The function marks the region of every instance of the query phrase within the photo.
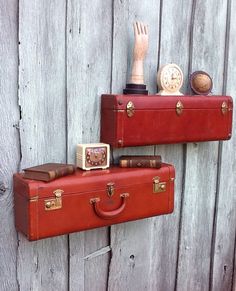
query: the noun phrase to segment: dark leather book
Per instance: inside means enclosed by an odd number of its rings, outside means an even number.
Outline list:
[[[37,180],[49,182],[63,176],[69,175],[74,173],[76,168],[75,165],[71,164],[51,163],[48,163],[40,165],[37,166],[24,169],[24,172],[23,177],[27,179]]]
[[[161,168],[161,156],[157,155],[158,156],[121,156],[119,160],[119,163],[120,167],[130,167],[149,168]]]

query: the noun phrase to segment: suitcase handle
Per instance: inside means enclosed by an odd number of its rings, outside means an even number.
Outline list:
[[[93,208],[95,212],[100,218],[107,219],[111,219],[116,217],[120,214],[122,213],[125,208],[126,204],[126,198],[129,197],[129,193],[124,193],[120,195],[122,202],[119,208],[116,209],[111,211],[105,211],[101,209],[99,205],[100,199],[101,198],[94,198],[90,200],[90,202],[93,206]]]

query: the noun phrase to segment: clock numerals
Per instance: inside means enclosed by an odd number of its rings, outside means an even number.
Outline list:
[[[77,167],[82,169],[85,170],[97,169],[102,168],[100,169],[105,169],[109,167],[110,157],[110,147],[108,144],[102,143],[92,143],[88,144],[77,144],[76,157],[76,163]]]
[[[106,163],[106,149],[104,148],[97,148],[99,149],[94,148],[92,149],[87,149],[86,158],[87,163],[91,166],[99,166],[104,164],[105,161]]]

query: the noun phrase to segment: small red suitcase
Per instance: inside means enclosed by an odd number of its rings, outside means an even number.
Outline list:
[[[232,128],[232,116],[233,102],[231,97],[227,96],[161,96],[155,95],[151,96],[133,95],[102,95],[101,106],[101,142],[108,143],[114,147],[122,147],[148,145],[208,141],[230,139]]]
[[[105,170],[97,170],[87,171],[77,170],[74,175],[63,177],[48,183],[39,181],[24,179],[22,174],[14,174],[15,221],[16,229],[26,235],[29,240],[36,240],[48,237],[115,224],[127,221],[139,219],[157,215],[171,213],[174,206],[174,180],[175,174],[174,167],[168,164],[164,164],[160,169],[152,168],[123,168],[115,167]]]

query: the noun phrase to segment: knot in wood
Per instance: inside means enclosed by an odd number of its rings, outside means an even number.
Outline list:
[[[7,188],[4,183],[1,183],[0,181],[0,195],[2,195],[6,192]]]

